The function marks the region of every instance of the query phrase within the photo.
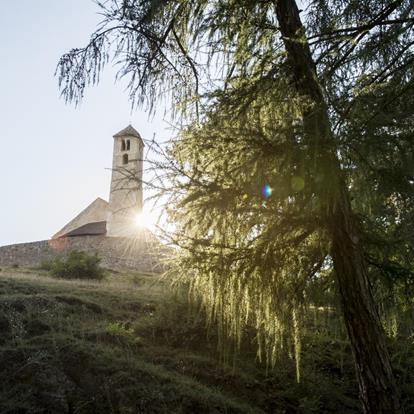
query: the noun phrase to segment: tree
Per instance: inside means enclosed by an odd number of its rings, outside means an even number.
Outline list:
[[[412,280],[410,265],[376,243],[383,236],[384,245],[391,246],[393,226],[390,222],[397,210],[401,212],[400,220],[407,224],[412,216],[413,179],[408,166],[413,154],[410,117],[413,111],[403,103],[413,98],[412,7],[409,1],[349,3],[337,0],[312,2],[304,15],[305,28],[302,24],[298,8],[293,0],[219,2],[172,0],[168,2],[114,0],[100,5],[106,18],[85,48],[73,50],[61,58],[58,69],[63,94],[68,100],[77,101],[82,98],[86,85],[98,83],[100,71],[112,55],[120,65],[120,76],[129,76],[132,102],[154,104],[157,96],[168,92],[173,102],[193,123],[171,147],[175,175],[177,210],[175,216],[180,224],[177,241],[185,250],[182,261],[193,273],[193,286],[203,293],[205,303],[226,330],[240,338],[243,320],[254,317],[259,334],[259,344],[265,344],[270,359],[274,358],[275,343],[282,341],[287,319],[291,319],[295,339],[300,323],[300,312],[307,287],[332,261],[347,328],[354,355],[364,410],[368,413],[399,413],[401,409],[383,331],[370,287],[369,270],[378,268],[387,275],[404,274],[403,280]],[[273,194],[260,200],[254,187],[268,183],[274,188]],[[407,235],[393,245],[404,246],[406,256],[412,257],[412,239]],[[373,159],[367,146],[375,143],[382,160]],[[374,181],[379,192],[374,196],[362,187]],[[365,197],[376,212],[367,212],[361,200]],[[377,187],[391,171],[388,188]],[[393,169],[396,159],[401,168]],[[390,105],[401,109],[389,111]],[[380,118],[388,110],[388,118]]]
[[[315,159],[322,170],[319,174],[326,176],[329,172],[333,177],[332,187],[328,189],[327,201],[325,206],[327,227],[331,240],[331,253],[341,297],[344,317],[354,354],[364,409],[367,412],[399,412],[400,408],[397,391],[378,313],[374,304],[364,257],[360,244],[360,233],[351,207],[349,193],[336,152],[337,148],[333,139],[327,105],[317,77],[309,47],[306,42],[301,42],[304,33],[296,4],[292,1],[279,1],[276,6],[276,10],[289,61],[292,68],[295,85],[300,96],[308,100],[310,106],[302,109],[305,137],[312,149],[316,146],[319,149]],[[314,172],[318,174],[318,169]]]

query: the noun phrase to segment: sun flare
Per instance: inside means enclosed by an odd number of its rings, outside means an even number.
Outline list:
[[[140,228],[152,229],[156,226],[157,220],[157,219],[153,213],[148,211],[142,211],[138,213],[137,213],[135,217],[135,225]]]

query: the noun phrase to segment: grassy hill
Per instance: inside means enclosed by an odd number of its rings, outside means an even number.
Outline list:
[[[246,346],[238,357],[235,369],[219,363],[214,332],[207,337],[203,316],[189,312],[185,300],[172,293],[168,284],[157,276],[140,274],[111,274],[103,281],[68,281],[51,278],[43,271],[24,269],[3,269],[0,274],[0,413],[259,413],[314,413],[327,412],[358,413],[359,405],[351,358],[346,343],[324,339],[309,341],[304,355],[305,379],[299,385],[295,381],[293,360],[280,363],[275,370],[269,373],[255,362],[253,346]]]

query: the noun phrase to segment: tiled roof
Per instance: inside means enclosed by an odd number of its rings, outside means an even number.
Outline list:
[[[52,236],[52,239],[57,238],[64,235],[89,223],[94,223],[104,221],[106,220],[107,214],[108,202],[98,197],[89,205],[83,210],[72,220],[68,223],[61,229],[57,233]]]
[[[128,126],[113,136],[114,137],[118,137],[133,136],[138,138],[142,140],[141,136],[140,135],[137,130],[130,125],[128,125]]]
[[[60,236],[61,237],[72,237],[76,236],[97,235],[102,235],[106,234],[106,221],[101,221],[99,222],[94,222],[86,224],[75,229],[67,233]]]

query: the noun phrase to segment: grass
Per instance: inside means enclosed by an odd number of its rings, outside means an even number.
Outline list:
[[[167,355],[163,341],[157,344],[159,330],[153,322],[157,308],[165,298],[166,292],[158,276],[143,274],[112,274],[104,282],[55,279],[38,270],[6,269],[0,273],[0,326],[2,330],[0,368],[0,413],[41,413],[45,412],[78,413],[162,413],[209,412],[244,413],[264,412],[234,395],[225,393],[216,386],[207,385],[178,368],[184,356],[169,350],[169,363],[163,364],[159,355]],[[192,358],[194,363],[215,365],[212,360]]]
[[[238,357],[235,369],[219,363],[214,330],[207,337],[203,315],[189,311],[185,300],[172,293],[167,282],[156,275],[135,273],[110,273],[104,281],[54,279],[47,272],[31,269],[11,268],[0,271],[0,413],[83,413],[326,413],[330,412],[359,413],[359,404],[349,348],[346,343],[323,336],[310,336],[306,342],[304,357],[304,381],[298,385],[295,381],[294,362],[288,359],[281,361],[276,370],[269,373],[254,360],[254,346],[248,343]],[[407,392],[412,389],[409,378]]]

